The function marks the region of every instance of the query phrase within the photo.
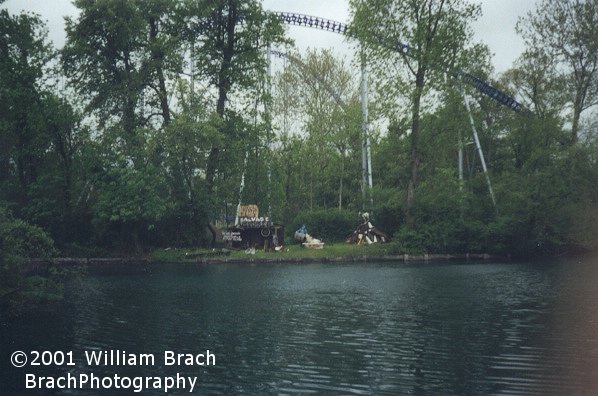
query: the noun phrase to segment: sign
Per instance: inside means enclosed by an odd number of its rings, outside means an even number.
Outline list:
[[[270,227],[271,223],[269,217],[254,217],[248,218],[250,217],[239,218],[239,222],[241,226],[251,228],[259,228]]]
[[[238,218],[258,218],[259,216],[259,209],[257,205],[241,205],[239,208]]]
[[[241,234],[240,232],[234,231],[225,231],[227,232],[223,232],[223,241],[229,241],[240,242],[242,241]]]

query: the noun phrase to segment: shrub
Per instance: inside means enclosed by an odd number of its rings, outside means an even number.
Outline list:
[[[45,273],[35,273],[27,258],[48,258],[55,254],[54,243],[44,230],[19,219],[14,218],[8,210],[0,207],[0,303],[8,307],[8,314],[17,315],[35,308],[39,308],[62,298],[62,285],[58,279],[61,274],[51,268],[43,271]]]
[[[5,212],[0,215],[0,244],[3,257],[11,256],[26,257],[46,257],[54,254],[54,242],[43,229],[25,222],[19,219],[13,219],[9,213]]]
[[[355,229],[359,223],[357,213],[347,210],[330,209],[324,210],[306,211],[299,213],[291,223],[287,229],[287,238],[293,239],[293,235],[295,231],[305,224],[310,235],[325,242],[337,242],[344,241]]]
[[[384,232],[389,236],[395,234],[405,222],[403,213],[403,209],[399,206],[392,206],[383,206],[374,210],[371,214],[371,222],[376,228]]]

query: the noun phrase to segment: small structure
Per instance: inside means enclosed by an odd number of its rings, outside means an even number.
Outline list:
[[[301,242],[304,247],[312,249],[323,249],[324,245],[322,241],[313,237],[307,233],[307,229],[305,225],[301,225],[303,226],[295,232],[294,237],[297,241]]]
[[[275,224],[267,217],[259,217],[259,209],[257,205],[241,205],[238,210],[234,226],[230,227],[223,234],[222,239],[231,247],[237,249],[264,249],[265,251],[278,250],[284,243],[284,226],[279,224]]]
[[[362,218],[362,222],[352,234],[347,238],[346,242],[349,243],[360,244],[365,243],[370,244],[380,242],[384,243],[389,241],[390,239],[387,234],[373,226],[370,221],[370,217],[368,212],[360,213]]]

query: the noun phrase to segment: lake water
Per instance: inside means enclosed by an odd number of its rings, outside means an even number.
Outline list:
[[[178,264],[91,271],[87,278],[67,284],[67,300],[60,310],[39,318],[1,319],[0,394],[63,394],[104,395],[124,393],[97,390],[25,391],[25,372],[52,376],[93,372],[98,375],[159,376],[176,374],[198,377],[194,394],[419,394],[595,394],[598,390],[598,263],[589,259],[532,263],[478,263],[212,264],[206,265]],[[161,358],[152,367],[86,367],[83,351],[120,350],[129,353],[152,353]],[[9,357],[15,350],[73,350],[75,367],[13,368]],[[216,357],[216,366],[166,368],[160,363],[164,350],[198,354],[209,349]],[[165,394],[163,390],[145,390],[141,394]],[[170,394],[189,394],[188,388]]]

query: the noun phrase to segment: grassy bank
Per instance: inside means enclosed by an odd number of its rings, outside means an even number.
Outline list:
[[[248,261],[267,262],[284,261],[288,262],[323,261],[354,261],[367,259],[367,261],[385,260],[400,261],[434,261],[455,259],[459,260],[478,259],[505,259],[505,257],[482,254],[458,254],[454,255],[442,254],[407,254],[401,251],[397,245],[392,243],[386,244],[356,245],[341,243],[328,244],[321,250],[306,249],[299,245],[286,246],[283,252],[271,252],[257,251],[253,254],[247,254],[244,250],[210,249],[164,249],[154,250],[150,255],[149,260],[156,262],[242,262]]]
[[[286,260],[291,261],[309,259],[330,259],[345,258],[349,259],[366,256],[371,257],[380,257],[395,254],[396,247],[391,244],[357,245],[342,243],[336,243],[334,244],[326,244],[323,249],[319,250],[313,249],[307,249],[299,245],[291,245],[284,248],[284,251],[278,252],[265,252],[261,250],[257,250],[254,254],[247,254],[244,250],[210,249],[162,249],[154,250],[150,255],[151,260],[161,262],[166,262],[206,260],[214,259],[247,260]]]

